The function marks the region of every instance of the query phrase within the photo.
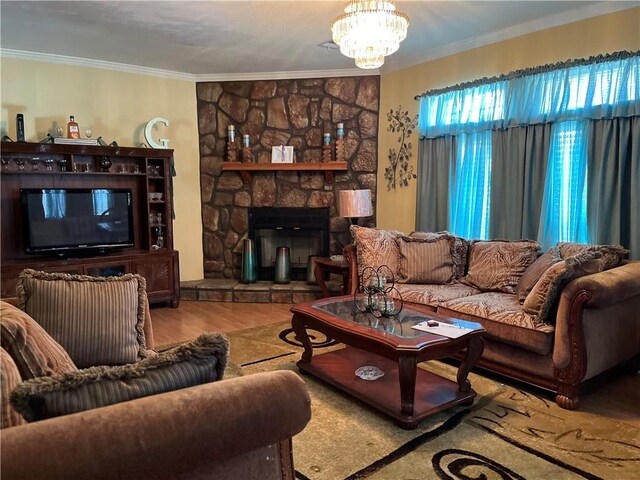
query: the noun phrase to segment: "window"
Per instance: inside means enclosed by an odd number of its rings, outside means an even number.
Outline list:
[[[452,186],[449,201],[450,207],[449,230],[457,235],[466,238],[484,239],[488,238],[490,199],[491,155],[491,131],[471,134],[463,134],[458,137],[457,149]]]
[[[543,200],[542,215],[538,237],[545,246],[551,246],[560,241],[574,241],[582,243],[588,243],[587,226],[587,199],[586,122],[569,121],[553,125]]]
[[[544,138],[544,146],[527,146],[540,169],[514,169],[512,181],[526,183],[526,187],[533,188],[528,174],[535,175],[536,188],[523,195],[513,188],[516,204],[522,205],[519,225],[517,217],[509,219],[513,231],[528,231],[527,235],[537,235],[545,250],[559,241],[589,242],[590,236],[588,230],[587,205],[588,185],[596,181],[588,177],[587,145],[590,122],[606,119],[640,116],[640,57],[639,53],[620,52],[615,54],[542,67],[535,72],[524,70],[491,79],[484,79],[420,95],[419,133],[424,140],[450,136],[455,139],[456,154],[450,167],[450,181],[445,194],[438,193],[439,185],[428,184],[435,193],[425,194],[425,198],[441,200],[448,195],[449,216],[447,228],[456,234],[469,238],[490,238],[492,137],[504,139],[502,133],[516,127],[525,127],[544,124],[551,125],[550,139]],[[547,158],[536,155],[548,147]],[[532,222],[530,213],[534,210],[536,215]],[[543,166],[540,161],[546,161],[546,176]],[[496,155],[504,150],[495,148]],[[494,195],[501,191],[496,187]]]

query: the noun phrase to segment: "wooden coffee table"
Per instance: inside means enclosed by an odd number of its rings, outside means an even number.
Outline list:
[[[419,305],[407,304],[399,315],[387,318],[377,318],[373,314],[358,312],[352,296],[348,295],[299,304],[292,307],[292,329],[305,348],[298,366],[302,372],[307,372],[348,393],[395,419],[403,429],[415,429],[420,420],[458,404],[472,404],[476,394],[467,378],[470,371],[482,353],[484,330],[480,324],[446,317]],[[419,362],[452,356],[464,351],[464,359],[457,372],[457,383],[416,367]],[[469,332],[455,339],[416,330],[411,326],[429,319],[469,328]],[[314,355],[307,328],[318,331],[348,346],[342,349]],[[356,376],[355,371],[361,366],[376,366],[385,374],[376,380],[365,380]]]

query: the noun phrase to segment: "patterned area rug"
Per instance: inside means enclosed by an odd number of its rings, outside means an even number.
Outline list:
[[[412,431],[402,430],[390,419],[355,399],[311,376],[303,375],[312,399],[312,418],[305,430],[294,438],[294,462],[297,479],[330,480],[354,479],[397,480],[434,479],[640,479],[640,431],[629,424],[586,412],[561,410],[551,399],[472,373],[469,378],[478,395],[472,407],[456,407],[424,420]],[[259,372],[286,369],[296,371],[302,350],[296,343],[287,323],[230,333],[231,351],[227,376],[246,375]],[[455,381],[456,367],[433,360],[419,366]],[[331,344],[319,333],[315,339],[318,353],[342,346]]]

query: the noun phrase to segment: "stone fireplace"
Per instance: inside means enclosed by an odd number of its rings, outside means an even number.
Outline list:
[[[338,254],[351,239],[348,220],[338,215],[336,200],[341,189],[372,189],[374,214],[362,224],[375,224],[375,207],[379,94],[379,76],[351,77],[233,82],[205,82],[197,84],[198,120],[199,133],[204,262],[205,277],[238,279],[240,274],[242,239],[249,237],[250,209],[268,207],[325,210],[328,216],[328,252],[322,239],[322,255]],[[324,133],[330,133],[334,139],[336,123],[343,123],[345,130],[345,159],[348,164],[347,172],[337,172],[332,182],[327,181],[322,172],[255,172],[246,184],[237,172],[221,172],[227,143],[227,125],[234,125],[238,135],[249,134],[253,160],[258,163],[270,163],[271,146],[285,145],[294,146],[296,163],[322,162],[322,139]],[[292,254],[292,264],[307,264],[308,245]],[[272,233],[271,243],[282,240]]]
[[[261,208],[249,208],[249,224],[248,237],[254,239],[256,245],[258,269],[258,280],[272,281],[274,277],[276,250],[278,246],[285,246],[290,249],[291,271],[291,279],[296,280],[305,280],[307,274],[308,256],[329,256],[329,211],[328,207],[320,208]]]

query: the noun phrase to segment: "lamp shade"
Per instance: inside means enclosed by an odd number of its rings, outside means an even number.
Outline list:
[[[363,189],[359,190],[341,190],[339,193],[339,212],[340,216],[345,217],[354,218],[371,216],[373,213],[372,209],[371,192],[369,189]]]

